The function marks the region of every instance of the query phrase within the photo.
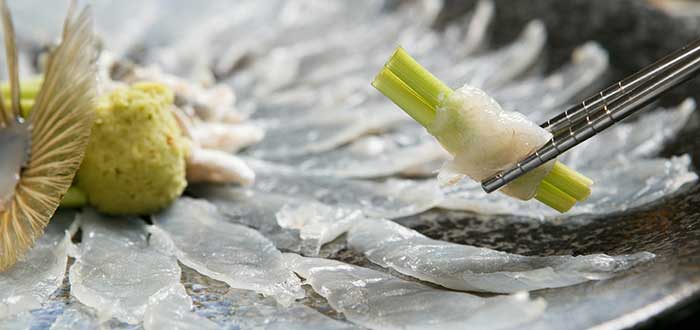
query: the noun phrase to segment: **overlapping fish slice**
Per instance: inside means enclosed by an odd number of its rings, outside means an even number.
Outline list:
[[[489,249],[431,239],[413,230],[387,220],[377,219],[369,219],[359,223],[351,228],[348,234],[348,242],[351,247],[364,254],[371,261],[381,266],[391,268],[401,273],[455,290],[503,293],[510,293],[568,286],[588,281],[605,279],[654,258],[653,254],[646,252],[635,253],[631,255],[611,256],[599,254],[576,256],[551,256],[545,257],[517,255]]]
[[[259,176],[252,188],[257,191],[304,198],[322,203],[332,207],[351,210],[360,209],[369,216],[389,218],[395,218],[420,213],[433,207],[442,201],[443,196],[435,180],[418,181],[397,179],[393,178],[378,182],[374,181],[351,180],[328,176],[319,176],[303,173],[262,162],[250,160],[251,165]]]
[[[70,236],[68,232],[75,217],[75,212],[59,212],[53,218],[44,235],[37,241],[35,245],[25,256],[22,260],[6,271],[0,273],[0,319],[4,319],[39,307],[46,302],[50,295],[59,288],[64,278],[68,256],[68,248],[70,244]]]
[[[163,253],[150,244],[145,224],[142,220],[133,218],[112,218],[101,215],[92,210],[84,210],[80,217],[80,224],[82,231],[82,240],[76,252],[76,261],[70,269],[69,276],[71,287],[71,294],[84,304],[95,309],[100,319],[107,320],[113,317],[124,322],[135,324],[141,322],[148,306],[150,297],[164,288],[180,283],[181,270],[174,257]]]
[[[272,242],[256,231],[244,226],[227,222],[217,210],[215,206],[205,201],[183,197],[177,200],[169,209],[155,216],[155,224],[150,230],[153,235],[151,241],[156,246],[175,255],[184,264],[207,276],[228,283],[231,287],[252,290],[274,297],[284,305],[304,296],[298,278],[283,264],[281,255]]]
[[[192,312],[192,299],[187,294],[182,284],[178,283],[162,289],[151,297],[147,308],[145,312],[143,326],[147,330],[172,329],[195,329],[212,330],[219,329],[218,325],[204,317]]]
[[[327,259],[307,258],[291,254],[285,254],[286,261],[314,290],[325,298],[334,309],[343,313],[347,319],[357,324],[373,329],[462,329],[466,326],[478,329],[498,329],[513,328],[538,318],[544,311],[546,304],[542,299],[531,300],[526,293],[488,298],[457,292],[437,289],[420,283],[402,280],[385,273]]]
[[[222,327],[226,328],[284,330],[323,329],[335,330],[346,329],[358,329],[360,328],[348,323],[335,320],[323,314],[315,309],[299,303],[293,303],[288,306],[281,305],[275,300],[269,297],[265,297],[253,291],[232,288],[219,296],[213,296],[205,290],[206,286],[194,290],[190,293],[198,306],[198,313],[211,318]]]

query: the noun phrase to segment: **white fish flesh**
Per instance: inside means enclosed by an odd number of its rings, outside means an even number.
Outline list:
[[[419,181],[396,179],[388,179],[381,182],[343,179],[327,176],[318,176],[301,173],[262,162],[249,160],[249,163],[259,175],[251,189],[263,192],[305,198],[317,201],[332,207],[351,210],[360,209],[366,214],[373,217],[394,218],[420,213],[437,205],[443,197],[439,188],[434,180]]]
[[[217,210],[215,206],[205,201],[183,197],[174,202],[172,206],[162,213],[154,216],[154,225],[150,229],[153,236],[151,241],[162,250],[172,253],[184,264],[207,276],[228,283],[231,287],[252,290],[274,297],[283,304],[288,304],[295,300],[304,296],[299,279],[282,263],[282,255],[272,242],[253,229],[240,225],[227,222]]]
[[[68,257],[68,248],[70,244],[70,235],[68,231],[75,217],[75,212],[58,212],[47,227],[44,235],[38,240],[21,261],[5,272],[0,272],[0,319],[29,310],[39,308],[61,284],[64,278]]]
[[[562,160],[595,181],[591,195],[585,203],[579,203],[567,213],[567,216],[584,213],[601,214],[629,209],[652,202],[673,193],[687,183],[696,181],[698,177],[691,169],[691,162],[689,156],[685,155],[669,159],[657,158],[650,158],[660,151],[664,144],[679,132],[695,109],[695,103],[689,99],[674,109],[656,111],[643,115],[635,121],[619,124],[602,133],[597,137],[585,142],[563,155]],[[494,194],[485,194],[478,183],[463,180],[453,186],[443,187],[445,198],[440,204],[442,208],[474,211],[489,214],[500,214],[504,213],[537,217],[560,216],[538,203],[530,203],[522,202]]]
[[[284,254],[288,263],[314,290],[325,298],[334,309],[343,313],[347,319],[357,324],[373,329],[464,329],[465,327],[477,329],[499,329],[514,328],[537,318],[545,311],[546,303],[541,299],[531,300],[527,293],[487,298],[464,293],[437,289],[419,283],[402,280],[385,273],[328,259],[306,258],[291,254]]]
[[[480,181],[500,171],[508,168],[527,156],[549,141],[552,135],[520,113],[503,110],[498,103],[480,89],[466,85],[450,94],[436,111],[435,119],[427,128],[430,133],[437,138],[443,147],[453,155],[453,159],[448,161],[438,177],[442,181],[452,185],[466,175],[475,181]],[[525,200],[533,198],[537,188],[542,180],[549,172],[555,162],[549,162],[526,174],[518,180],[507,185],[498,191],[518,199]]]
[[[276,216],[280,227],[298,229],[300,238],[306,242],[312,242],[307,244],[314,246],[316,255],[322,245],[331,241],[346,231],[357,222],[365,218],[364,214],[358,210],[352,210],[340,209],[317,203],[311,202],[308,202],[296,205],[286,205],[280,209]]]
[[[356,178],[373,178],[390,176],[419,166],[439,160],[446,160],[449,155],[440,146],[424,129],[414,122],[408,122],[380,135],[371,135],[358,139],[347,145],[323,153],[285,158],[279,161],[298,170],[311,174]]]
[[[369,219],[361,222],[351,228],[348,234],[348,243],[354,249],[364,254],[371,261],[381,266],[391,268],[401,273],[455,290],[503,293],[510,293],[568,286],[588,281],[605,279],[654,258],[654,254],[645,252],[629,255],[611,256],[600,254],[577,256],[525,256],[488,249],[431,239],[416,231],[387,220],[379,219]]]
[[[150,297],[148,306],[145,312],[143,326],[145,330],[157,330],[161,329],[184,330],[193,329],[212,330],[219,329],[218,325],[204,317],[192,312],[192,299],[187,294],[183,285],[178,283],[162,289]]]
[[[84,210],[80,217],[80,224],[82,231],[82,240],[76,252],[76,261],[70,269],[69,276],[71,287],[71,292],[80,302],[97,310],[100,318],[106,320],[112,317],[131,324],[136,324],[141,322],[151,296],[163,288],[179,283],[181,271],[175,258],[162,253],[150,245],[145,223],[140,219],[132,218],[112,218],[100,215],[92,209]]]

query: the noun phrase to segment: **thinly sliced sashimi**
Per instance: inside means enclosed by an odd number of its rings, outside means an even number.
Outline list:
[[[183,197],[174,202],[172,206],[162,213],[155,216],[154,225],[150,228],[153,244],[163,250],[173,254],[184,264],[207,276],[228,283],[231,287],[252,290],[274,297],[283,304],[288,304],[294,300],[304,296],[299,280],[282,262],[282,255],[272,242],[253,229],[226,221],[223,215],[217,211],[215,206],[205,201]]]
[[[189,192],[197,197],[202,198],[215,205],[218,210],[222,215],[221,219],[227,222],[246,226],[255,229],[273,242],[278,249],[286,251],[297,252],[307,255],[308,249],[302,243],[297,230],[286,229],[279,226],[276,219],[276,213],[286,204],[301,202],[302,200],[292,197],[270,193],[258,192],[249,189],[216,185],[202,185],[189,186]]]
[[[585,169],[583,173],[596,180],[591,195],[584,203],[580,203],[567,212],[566,216],[585,213],[596,214],[602,214],[622,211],[656,201],[675,192],[687,183],[696,181],[699,177],[691,169],[691,161],[688,155],[666,159],[661,158],[649,159],[636,159],[629,161],[607,163],[605,167],[593,169]],[[515,200],[494,194],[485,194],[478,183],[463,180],[457,184],[444,189],[445,197],[439,206],[448,209],[473,211],[486,214],[509,214],[530,216],[539,218],[561,216],[553,211],[536,203],[529,203]]]
[[[349,210],[330,207],[319,203],[309,202],[301,204],[293,205],[285,205],[277,214],[277,220],[280,226],[284,228],[292,228],[298,230],[301,238],[306,244],[314,246],[316,254],[322,245],[333,240],[345,232],[353,225],[365,218],[364,214],[358,210]]]
[[[585,203],[579,203],[570,210],[567,215],[586,213],[601,214],[621,211],[646,204],[673,193],[686,183],[697,180],[697,176],[691,169],[690,158],[686,155],[669,159],[657,158],[647,158],[659,152],[665,143],[680,131],[695,110],[695,101],[687,100],[674,109],[656,111],[645,114],[635,121],[619,124],[580,145],[563,155],[562,160],[595,181],[591,195]],[[494,194],[485,194],[478,183],[463,180],[453,186],[443,187],[445,198],[440,204],[442,208],[474,211],[482,213],[495,214],[503,213],[538,217],[557,216],[556,213],[537,203],[525,203]]]
[[[290,123],[285,123],[281,126],[268,130],[262,141],[255,145],[250,147],[247,153],[254,157],[266,159],[275,159],[317,153],[329,150],[354,140],[361,136],[375,132],[383,131],[397,124],[408,120],[407,116],[395,111],[379,111],[368,115],[363,112],[337,112],[332,115],[328,114],[320,118],[316,118],[310,121],[303,121],[298,126]]]
[[[192,312],[192,299],[187,294],[184,287],[181,282],[162,289],[152,296],[149,300],[149,304],[145,312],[143,326],[147,330],[158,330],[162,329],[177,330],[197,329],[208,330],[220,329],[218,325],[204,317]]]
[[[350,228],[348,235],[348,243],[354,249],[365,254],[369,260],[381,266],[391,268],[401,273],[455,290],[503,293],[510,293],[568,286],[588,281],[605,279],[654,258],[654,254],[646,252],[636,253],[631,255],[611,256],[600,254],[577,256],[525,256],[488,249],[431,239],[416,231],[387,220],[379,219],[367,219]]]
[[[655,156],[659,153],[665,144],[677,135],[690,119],[696,108],[696,102],[692,99],[687,99],[677,106],[669,109],[659,109],[643,114],[634,121],[618,124],[576,147],[562,157],[563,161],[573,168],[580,169],[584,175],[589,168],[611,167],[608,163],[630,162]],[[594,176],[588,176],[597,181]]]
[[[542,299],[531,300],[527,293],[487,298],[469,294],[438,289],[419,283],[402,280],[385,273],[328,259],[306,258],[297,255],[285,254],[285,258],[290,266],[318,293],[328,300],[329,304],[338,311],[343,313],[348,320],[371,329],[464,329],[465,327],[477,329],[499,329],[514,328],[537,318],[544,312],[546,304]]]
[[[360,209],[369,216],[388,218],[395,218],[420,213],[437,205],[443,197],[439,188],[434,180],[420,181],[396,179],[389,179],[382,181],[370,181],[343,179],[327,176],[320,176],[310,175],[262,162],[250,160],[251,165],[259,176],[253,186],[253,190],[315,200],[332,207],[351,210]]]
[[[295,302],[288,306],[281,305],[272,298],[263,296],[253,291],[230,288],[226,293],[215,297],[201,289],[194,289],[190,293],[198,306],[197,313],[211,317],[220,325],[227,328],[265,330],[289,330],[324,329],[333,330],[358,329],[360,328],[351,324],[335,320],[308,306]]]
[[[457,86],[465,83],[489,90],[493,90],[516,78],[521,77],[535,66],[538,61],[546,43],[547,35],[544,25],[541,21],[534,20],[527,25],[517,40],[498,50],[473,58],[466,58],[460,64],[447,66],[435,69],[431,68],[431,58],[425,59],[417,55],[417,60],[422,63],[450,86]]]
[[[61,211],[55,214],[44,234],[22,260],[6,271],[0,273],[0,319],[8,318],[13,315],[28,311],[40,307],[61,284],[64,278],[68,259],[68,250],[70,243],[70,229],[75,217],[75,212]],[[20,316],[18,320],[25,318]]]
[[[344,225],[357,219],[357,213],[331,207],[311,200],[232,187],[205,185],[199,185],[189,189],[196,196],[205,199],[216,206],[219,212],[223,215],[222,219],[228,222],[245,225],[256,230],[272,241],[279,250],[298,253],[308,256],[317,256],[321,246],[335,238],[330,232],[348,230]],[[308,225],[312,222],[318,222],[320,227],[314,228]],[[309,213],[296,212],[297,208],[301,208]],[[321,225],[333,226],[335,228],[327,228]],[[319,211],[313,213],[311,209]]]
[[[574,50],[570,62],[546,77],[535,77],[522,81],[517,81],[507,85],[503,88],[493,91],[492,96],[506,109],[514,109],[523,113],[536,122],[542,122],[562,111],[564,106],[582,93],[592,89],[597,81],[607,72],[609,64],[607,52],[598,44],[594,42],[589,42]]]
[[[445,160],[449,156],[435,140],[424,129],[414,122],[408,122],[384,134],[367,136],[359,139],[348,145],[332,150],[317,154],[283,158],[280,162],[293,167],[298,170],[307,173],[340,177],[363,178],[371,178],[384,177],[397,174],[409,169],[438,160]]]
[[[69,277],[71,286],[71,294],[84,304],[97,310],[100,319],[108,319],[112,317],[131,324],[137,324],[142,320],[151,296],[163,288],[179,283],[181,272],[176,259],[159,251],[150,244],[145,223],[138,218],[112,217],[103,216],[89,208],[80,215],[80,224],[82,231],[82,240],[76,252],[76,261],[70,269]]]

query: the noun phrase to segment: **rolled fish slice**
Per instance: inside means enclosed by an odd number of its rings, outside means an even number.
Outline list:
[[[112,218],[101,215],[88,208],[80,215],[80,226],[82,230],[82,240],[76,252],[76,260],[70,269],[69,276],[71,287],[71,294],[84,304],[95,309],[100,319],[107,320],[114,317],[121,321],[133,324],[141,322],[148,306],[150,297],[164,288],[180,283],[181,270],[174,257],[164,254],[150,244],[145,223],[138,218]]]
[[[611,256],[599,254],[576,256],[557,256],[545,257],[517,255],[489,249],[431,239],[413,230],[387,220],[377,219],[367,219],[350,228],[348,235],[348,243],[354,249],[365,254],[368,259],[381,266],[391,268],[401,273],[455,290],[503,293],[510,293],[568,286],[588,281],[605,279],[654,258],[654,254],[646,252],[635,253],[631,255]]]
[[[283,304],[289,304],[293,301],[304,296],[299,279],[283,265],[281,255],[272,242],[256,231],[244,226],[230,223],[225,221],[222,214],[217,211],[215,206],[205,201],[184,197],[175,201],[172,206],[160,214],[154,216],[154,225],[150,229],[152,236],[151,242],[160,249],[176,256],[184,264],[207,276],[228,283],[231,287],[252,290],[274,297]]]
[[[285,258],[291,268],[309,284],[314,290],[325,298],[333,308],[342,313],[352,322],[371,329],[462,329],[466,327],[478,329],[501,329],[514,328],[537,318],[544,312],[546,304],[542,299],[530,299],[527,293],[487,298],[469,294],[438,289],[418,283],[399,279],[389,274],[328,259],[308,258],[286,253]]]
[[[64,279],[68,257],[68,248],[70,244],[71,226],[75,217],[75,212],[58,212],[53,218],[45,233],[28,252],[22,260],[9,269],[0,273],[0,319],[4,319],[17,314],[38,308],[47,301],[50,295],[59,288]]]
[[[591,177],[597,178],[597,183],[586,203],[581,203],[570,210],[568,214],[572,215],[585,213],[602,214],[628,209],[652,202],[675,192],[687,183],[696,181],[698,177],[691,169],[690,157],[683,155],[669,159],[653,158],[671,138],[677,135],[694,111],[696,102],[687,99],[677,107],[644,114],[635,121],[618,124],[615,128],[603,132],[599,138],[592,139],[563,155],[562,160],[571,165],[573,169],[581,170]],[[446,198],[439,204],[441,208],[473,211],[490,214],[509,214],[524,215],[541,218],[558,215],[538,204],[515,201],[496,194],[484,195],[478,183],[463,180],[453,186],[442,188]]]

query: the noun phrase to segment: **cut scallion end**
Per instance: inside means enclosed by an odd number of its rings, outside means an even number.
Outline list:
[[[593,184],[593,181],[581,174],[577,172],[557,160],[551,170],[544,180],[548,182],[560,190],[580,201],[584,201],[590,196],[591,192],[590,186]]]
[[[87,195],[80,189],[74,186],[71,186],[66,193],[60,203],[60,207],[67,208],[78,208],[83,206],[87,204]]]
[[[406,84],[388,69],[384,67],[371,84],[419,123],[425,127],[429,126],[435,118],[435,111]]]
[[[385,66],[401,80],[418,94],[431,108],[436,109],[447,96],[452,93],[451,89],[427,70],[414,59],[402,48],[398,47]]]
[[[564,213],[571,209],[575,205],[577,201],[575,198],[562,191],[550,183],[546,181],[542,181],[537,189],[535,197],[537,200],[561,213]]]

